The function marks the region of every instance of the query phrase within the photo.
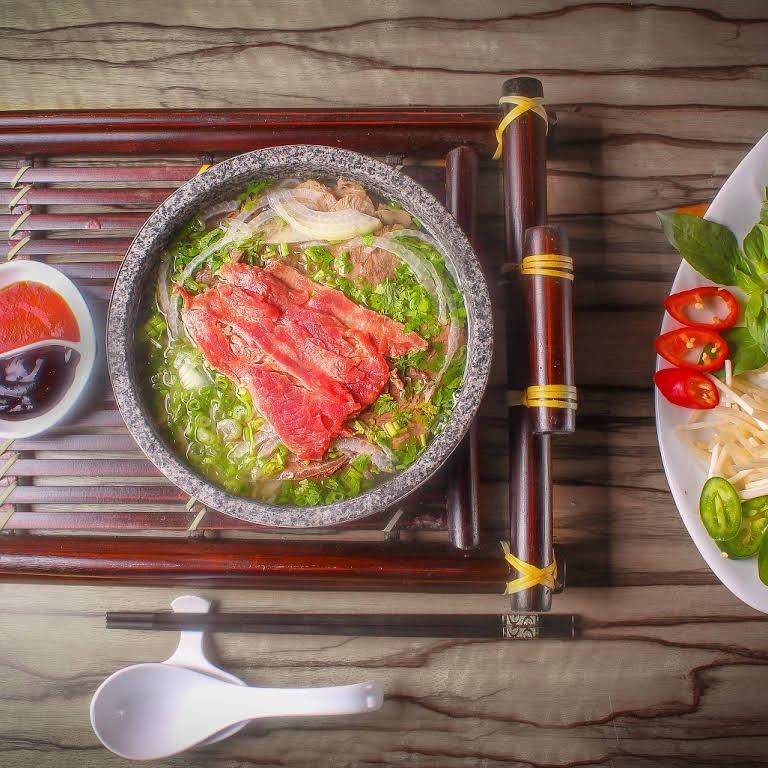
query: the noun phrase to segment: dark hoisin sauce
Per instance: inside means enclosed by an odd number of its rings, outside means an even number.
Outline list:
[[[60,345],[52,344],[36,350],[0,359],[0,418],[22,420],[42,415],[56,405],[68,389],[74,377],[79,355],[76,351]]]

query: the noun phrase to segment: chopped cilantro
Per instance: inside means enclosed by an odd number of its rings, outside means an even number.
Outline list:
[[[397,408],[397,402],[388,394],[385,393],[380,395],[371,407],[375,415],[382,415],[383,413],[394,412]]]
[[[425,449],[415,437],[411,436],[400,447],[392,451],[397,462],[396,469],[400,470],[404,469],[414,462]]]
[[[242,202],[248,198],[258,195],[273,182],[270,180],[260,180],[260,181],[249,183],[245,192],[238,196],[237,201]],[[250,209],[253,205],[248,206],[246,203],[245,210]]]
[[[272,455],[263,463],[260,467],[260,472],[263,477],[272,477],[280,471],[284,469],[289,452],[288,448],[280,442],[276,447]]]
[[[352,266],[350,262],[350,253],[345,250],[340,253],[335,259],[333,263],[333,266],[336,272],[342,274],[347,274],[352,270]]]
[[[371,485],[373,481],[369,475],[370,456],[361,453],[342,470],[333,476],[314,481],[307,479],[299,481],[285,481],[282,485],[278,502],[293,504],[299,506],[310,506],[333,503],[356,495]]]

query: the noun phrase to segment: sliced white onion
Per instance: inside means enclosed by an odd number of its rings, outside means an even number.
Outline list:
[[[240,206],[237,200],[227,200],[212,206],[200,214],[198,218],[205,222],[209,219],[222,214],[231,212],[235,210]]]
[[[346,455],[368,455],[375,466],[382,471],[393,472],[395,466],[394,457],[391,452],[387,453],[381,446],[375,445],[367,440],[360,438],[346,437],[337,439],[334,444],[333,448],[340,451]]]
[[[191,355],[182,353],[178,355],[175,360],[181,385],[185,389],[198,391],[209,382],[198,362]]]
[[[242,458],[250,453],[250,444],[246,441],[240,441],[235,443],[234,443],[228,454],[229,459],[237,459]]]
[[[451,298],[434,265],[426,258],[403,245],[385,237],[375,237],[372,245],[395,255],[413,271],[416,277],[432,295],[436,297],[438,302],[438,316],[441,324],[445,324],[447,320],[446,306],[450,306]]]
[[[233,419],[226,418],[219,421],[216,425],[217,430],[225,442],[231,442],[236,439],[239,438],[242,433],[242,428],[239,422],[238,422]]]
[[[430,399],[439,385],[445,372],[459,347],[460,329],[456,322],[451,321],[445,350],[444,362],[426,394],[426,400]],[[431,268],[430,272],[437,283],[439,291],[447,304],[450,315],[454,316],[458,309],[452,292],[440,277],[432,262],[403,245],[397,244],[414,256],[418,256],[421,262]],[[378,239],[386,239],[404,236],[413,237],[431,245],[440,253],[436,243],[431,237],[417,230],[402,229],[392,231],[383,238],[376,238],[374,245]],[[448,260],[444,258],[444,264],[452,276],[456,285],[458,285],[457,278]],[[413,269],[410,262],[398,253],[401,259],[405,261]],[[442,323],[446,322],[444,317],[440,317]]]
[[[420,230],[408,229],[400,229],[391,231],[384,236],[389,238],[406,237],[411,237],[417,239],[430,245],[441,255],[445,266],[457,287],[459,284],[458,276],[452,263],[443,253],[437,243],[432,237]]]
[[[303,243],[307,237],[307,233],[302,230],[296,229],[289,224],[285,224],[273,229],[269,232],[264,234],[263,242],[267,244],[292,243]]]
[[[311,241],[301,242],[300,244],[302,249],[313,247],[326,247],[326,248],[330,246],[330,242],[326,240],[309,240]]]
[[[179,331],[179,323],[178,302],[175,296],[170,295],[169,277],[171,262],[168,258],[158,271],[158,279],[156,293],[158,306],[165,319],[169,337],[171,341],[178,337]]]
[[[188,278],[192,276],[199,266],[208,258],[213,254],[230,244],[233,243],[237,235],[238,226],[233,227],[230,225],[225,232],[222,238],[217,241],[212,245],[206,248],[202,251],[187,264],[180,274],[178,282],[181,286]]]
[[[246,220],[246,227],[242,231],[247,232],[247,236],[252,236],[255,232],[265,224],[276,218],[277,214],[270,208],[264,208],[259,214],[252,218]]]
[[[459,347],[460,329],[456,322],[451,322],[445,351],[445,355],[443,363],[425,396],[425,400],[429,401],[440,383],[445,372]]]
[[[333,240],[344,240],[371,232],[381,226],[381,222],[376,218],[351,209],[327,212],[313,210],[301,204],[297,199],[295,194],[298,190],[289,191],[281,190],[274,190],[267,195],[268,205],[279,214],[293,229],[304,232],[310,238]],[[310,190],[300,190],[305,192]]]
[[[277,436],[269,437],[263,440],[257,452],[257,456],[260,458],[266,458],[272,454],[281,442],[281,439]]]

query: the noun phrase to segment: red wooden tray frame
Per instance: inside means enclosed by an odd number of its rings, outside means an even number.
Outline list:
[[[184,539],[159,536],[161,529],[184,530],[198,510],[182,507],[187,495],[172,486],[45,486],[20,483],[8,500],[15,508],[0,537],[0,579],[42,579],[237,587],[470,591],[501,592],[510,573],[496,542],[480,542],[476,430],[474,426],[454,458],[447,489],[428,489],[418,497],[426,512],[407,519],[402,528],[449,530],[450,543],[406,545],[394,536],[383,544],[207,538],[202,533],[250,527],[210,510],[196,533]],[[493,133],[501,113],[495,108],[413,108],[334,110],[105,111],[0,112],[0,158],[15,160],[17,167],[31,166],[11,190],[16,168],[0,169],[0,203],[7,205],[25,184],[33,185],[0,220],[5,229],[28,209],[34,213],[0,250],[6,253],[26,236],[30,237],[15,258],[49,257],[67,253],[121,255],[131,238],[108,236],[110,229],[139,228],[147,213],[44,213],[41,205],[154,205],[199,169],[197,165],[134,164],[129,157],[199,153],[200,162],[276,144],[317,143],[384,155],[445,157],[447,204],[471,238],[475,229],[478,156],[489,159],[495,144]],[[75,459],[27,458],[26,450],[122,450],[136,448],[129,435],[88,435],[88,428],[122,426],[107,390],[105,403],[81,417],[66,433],[17,441],[11,450],[22,452],[6,483],[25,477],[110,473],[116,476],[150,476],[158,473],[142,459]],[[107,299],[119,263],[111,261],[57,263],[95,301]],[[121,503],[178,502],[178,511],[165,515],[154,513],[150,527],[143,513],[120,509]],[[46,238],[45,232],[89,229],[96,221],[105,238]],[[92,536],[93,528],[121,532],[151,527],[154,536]],[[93,159],[126,157],[97,167],[72,166],[72,155]],[[74,504],[110,504],[94,521],[93,514],[79,515]],[[88,187],[81,183],[152,183],[152,187]],[[507,159],[513,175],[526,173],[526,158]],[[72,512],[46,512],[41,504],[72,504]],[[549,468],[531,465],[532,472],[551,485]],[[352,527],[381,527],[388,517],[378,517]],[[90,531],[88,535],[71,535],[73,529]],[[74,188],[49,187],[76,182]],[[31,534],[45,528],[46,535]]]

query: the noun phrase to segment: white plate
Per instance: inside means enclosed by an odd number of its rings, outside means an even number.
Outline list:
[[[756,558],[736,561],[724,558],[717,546],[705,530],[699,516],[698,503],[701,488],[706,479],[708,468],[686,448],[675,431],[675,427],[688,421],[692,411],[671,404],[656,391],[656,418],[658,438],[666,476],[678,509],[692,539],[714,573],[737,597],[758,610],[768,613],[768,587],[759,581]],[[740,243],[759,218],[760,207],[768,184],[768,134],[766,134],[744,159],[725,183],[707,211],[706,218],[727,226],[733,231]],[[672,285],[671,294],[710,283],[683,260]],[[681,326],[665,313],[661,333]],[[657,357],[657,368],[670,366],[663,360]]]
[[[18,259],[0,266],[0,289],[20,281],[32,281],[41,283],[49,287],[61,296],[72,310],[79,327],[81,347],[81,353],[72,383],[66,393],[55,406],[40,416],[22,420],[7,420],[0,418],[0,438],[24,438],[42,433],[62,420],[73,407],[87,385],[96,358],[96,343],[93,323],[88,307],[75,285],[62,273],[56,269],[43,263]]]

